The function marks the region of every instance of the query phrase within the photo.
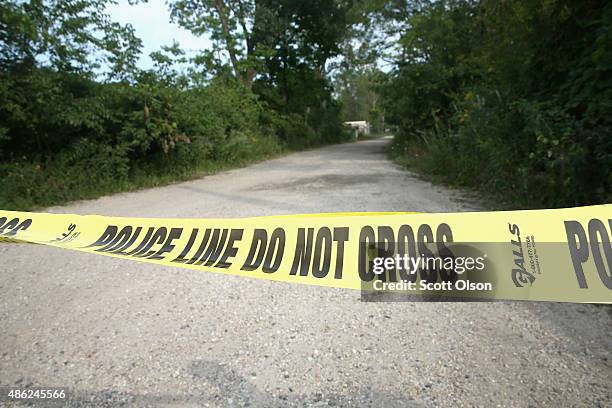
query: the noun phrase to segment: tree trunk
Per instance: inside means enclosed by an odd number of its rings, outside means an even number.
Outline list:
[[[225,40],[226,46],[235,75],[236,79],[240,81],[249,89],[251,89],[254,75],[254,70],[251,68],[248,69],[246,75],[242,73],[239,66],[239,62],[235,53],[234,44],[231,34],[228,22],[227,8],[222,0],[215,0],[215,8],[219,16]],[[253,71],[252,73],[248,71]]]

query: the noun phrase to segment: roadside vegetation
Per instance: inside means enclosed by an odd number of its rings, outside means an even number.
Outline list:
[[[323,73],[327,60],[338,54],[347,10],[334,2],[315,1],[306,6],[297,2],[279,1],[172,1],[168,3],[173,20],[196,34],[208,34],[214,45],[189,58],[177,43],[151,54],[155,64],[152,69],[138,69],[137,62],[142,44],[132,28],[112,22],[106,12],[108,1],[78,0],[46,0],[42,1],[7,1],[0,4],[0,182],[0,208],[26,210],[109,193],[165,183],[259,160],[289,149],[299,149],[349,139],[341,124],[339,103],[332,97],[330,84]]]
[[[599,0],[479,0],[306,0],[168,0],[170,19],[196,35],[211,39],[196,53],[187,53],[176,43],[151,54],[154,65],[150,70],[137,67],[142,43],[131,26],[112,22],[105,9],[114,0],[7,0],[0,5],[0,208],[22,210],[180,180],[270,157],[285,151],[352,139],[342,121],[369,121],[373,136],[391,131],[395,136],[391,155],[399,162],[449,184],[475,188],[513,208],[557,207],[612,202],[612,3]]]
[[[504,201],[511,207],[559,207],[612,202],[612,3],[604,1],[537,0],[498,0],[389,2],[371,14],[386,23],[387,35],[398,39],[393,58],[393,68],[378,90],[382,94],[387,120],[398,126],[392,155],[401,162],[454,185],[473,187]]]

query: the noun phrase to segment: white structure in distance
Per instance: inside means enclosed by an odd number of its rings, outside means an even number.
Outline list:
[[[348,121],[343,123],[344,125],[353,129],[354,131],[354,138],[356,139],[361,135],[366,136],[370,134],[370,124],[366,121]]]

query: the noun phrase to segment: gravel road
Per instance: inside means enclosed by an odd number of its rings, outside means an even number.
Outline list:
[[[0,243],[0,386],[60,386],[72,389],[73,406],[250,406],[257,407],[300,406],[445,407],[612,406],[612,321],[608,308],[587,305],[522,303],[363,303],[353,291],[238,278],[145,264],[40,246]],[[384,149],[388,140],[374,140],[310,150],[177,185],[109,196],[48,209],[52,212],[153,217],[229,217],[339,211],[416,211],[441,212],[473,210],[480,208],[468,195],[424,182],[386,160]]]

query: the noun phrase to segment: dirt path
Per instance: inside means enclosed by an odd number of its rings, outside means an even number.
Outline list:
[[[81,401],[92,405],[183,406],[361,406],[384,407],[483,406],[612,406],[612,321],[607,309],[589,305],[517,303],[361,303],[357,292],[238,278],[145,264],[39,246],[0,244],[0,385],[70,387]],[[49,209],[54,212],[151,217],[228,217],[338,211],[463,211],[478,208],[457,193],[419,180],[385,159],[385,139],[328,147],[300,153],[189,182],[139,192],[121,194]]]

